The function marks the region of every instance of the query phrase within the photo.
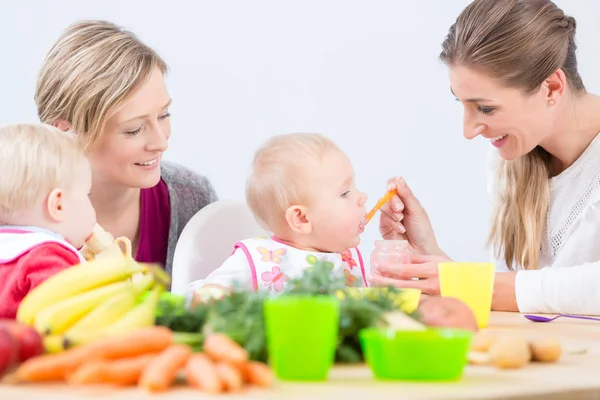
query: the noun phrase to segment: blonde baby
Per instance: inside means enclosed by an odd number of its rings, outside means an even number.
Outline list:
[[[14,318],[19,304],[28,292],[45,280],[61,270],[84,261],[78,250],[91,233],[96,221],[95,213],[88,196],[91,189],[91,175],[89,163],[72,135],[48,125],[40,124],[21,124],[0,127],[0,283],[0,317]]]
[[[191,283],[189,295],[200,288],[230,287],[235,283],[248,290],[267,291],[276,294],[283,292],[291,279],[301,276],[304,270],[315,264],[318,259],[332,263],[334,274],[344,274],[348,286],[367,286],[363,259],[357,246],[360,242],[361,222],[366,213],[365,206],[367,196],[355,187],[353,167],[346,155],[331,141],[322,135],[295,133],[272,137],[256,152],[247,182],[246,197],[249,207],[260,224],[273,233],[273,237],[250,238],[235,244],[232,255],[205,279]]]

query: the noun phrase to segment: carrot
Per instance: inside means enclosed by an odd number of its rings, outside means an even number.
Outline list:
[[[191,347],[181,344],[173,344],[161,352],[143,371],[139,381],[139,386],[143,387],[152,392],[158,392],[167,390],[175,380],[180,368],[185,366],[192,352]]]
[[[42,381],[59,381],[64,380],[81,365],[85,362],[101,359],[117,359],[124,358],[161,351],[172,343],[172,333],[168,328],[160,326],[154,326],[136,330],[126,334],[96,340],[79,346],[60,353],[37,356],[28,360],[19,367],[16,372],[16,377],[21,381],[37,382]]]
[[[132,385],[137,384],[143,372],[152,361],[158,357],[158,353],[151,353],[117,360],[95,360],[85,363],[70,376],[68,382],[72,384],[77,384],[82,385],[89,384],[106,383],[118,385]]]
[[[143,372],[159,355],[159,353],[149,353],[134,357],[118,360],[113,362],[109,376],[110,383],[121,385],[134,385],[138,383]]]
[[[26,382],[37,382],[60,381],[65,380],[67,376],[79,367],[86,360],[87,352],[79,348],[76,348],[60,353],[40,355],[29,359],[19,366],[15,372],[15,375],[19,381]]]
[[[210,334],[205,340],[204,345],[204,352],[216,361],[225,361],[237,364],[246,362],[249,357],[248,352],[241,346],[224,334],[218,333]]]
[[[232,391],[237,391],[241,389],[243,385],[243,379],[241,371],[232,365],[226,362],[217,362],[215,366],[217,374],[219,378],[224,385],[226,390]]]
[[[273,375],[271,370],[266,364],[259,362],[254,361],[250,361],[242,365],[241,366],[241,370],[244,376],[245,381],[251,384],[263,387],[270,387],[273,382]]]
[[[111,363],[105,360],[93,360],[83,364],[71,374],[69,376],[66,381],[70,384],[79,385],[105,383],[110,372]]]
[[[204,390],[213,394],[222,392],[224,388],[214,365],[210,358],[203,353],[193,353],[187,363],[185,369],[185,374],[188,384],[201,390]]]
[[[142,354],[159,352],[165,349],[172,343],[173,337],[172,332],[167,328],[163,326],[152,326],[135,330],[122,335],[115,335],[92,342],[84,346],[88,347],[89,359],[117,359],[137,356]]]

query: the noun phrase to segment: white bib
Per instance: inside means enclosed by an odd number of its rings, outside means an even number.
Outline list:
[[[333,274],[345,276],[347,286],[357,285],[363,287],[368,286],[362,256],[357,248],[349,249],[341,253],[322,253],[297,249],[279,241],[275,238],[259,237],[240,241],[234,247],[241,250],[245,253],[250,267],[252,278],[252,283],[254,290],[277,292],[281,292],[287,287],[287,283],[292,279],[299,278],[305,270],[315,264],[319,259],[333,264]]]

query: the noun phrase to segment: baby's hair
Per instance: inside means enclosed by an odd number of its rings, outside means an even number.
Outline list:
[[[340,150],[333,142],[322,135],[314,133],[294,133],[274,136],[264,143],[255,154],[250,174],[247,181],[246,194],[247,203],[259,223],[272,231],[277,226],[283,222],[286,210],[294,204],[306,204],[308,187],[311,177],[308,172],[311,161],[319,163],[327,150]]]
[[[10,224],[14,217],[33,208],[37,202],[41,201],[54,189],[59,187],[64,190],[69,190],[73,183],[76,170],[80,168],[85,157],[74,135],[45,124],[15,124],[0,127],[0,223]]]

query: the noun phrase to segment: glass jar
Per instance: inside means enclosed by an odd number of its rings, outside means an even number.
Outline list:
[[[384,265],[405,264],[410,263],[411,258],[411,254],[409,250],[409,244],[407,240],[375,240],[375,247],[371,254],[371,268],[373,268],[375,264]]]

